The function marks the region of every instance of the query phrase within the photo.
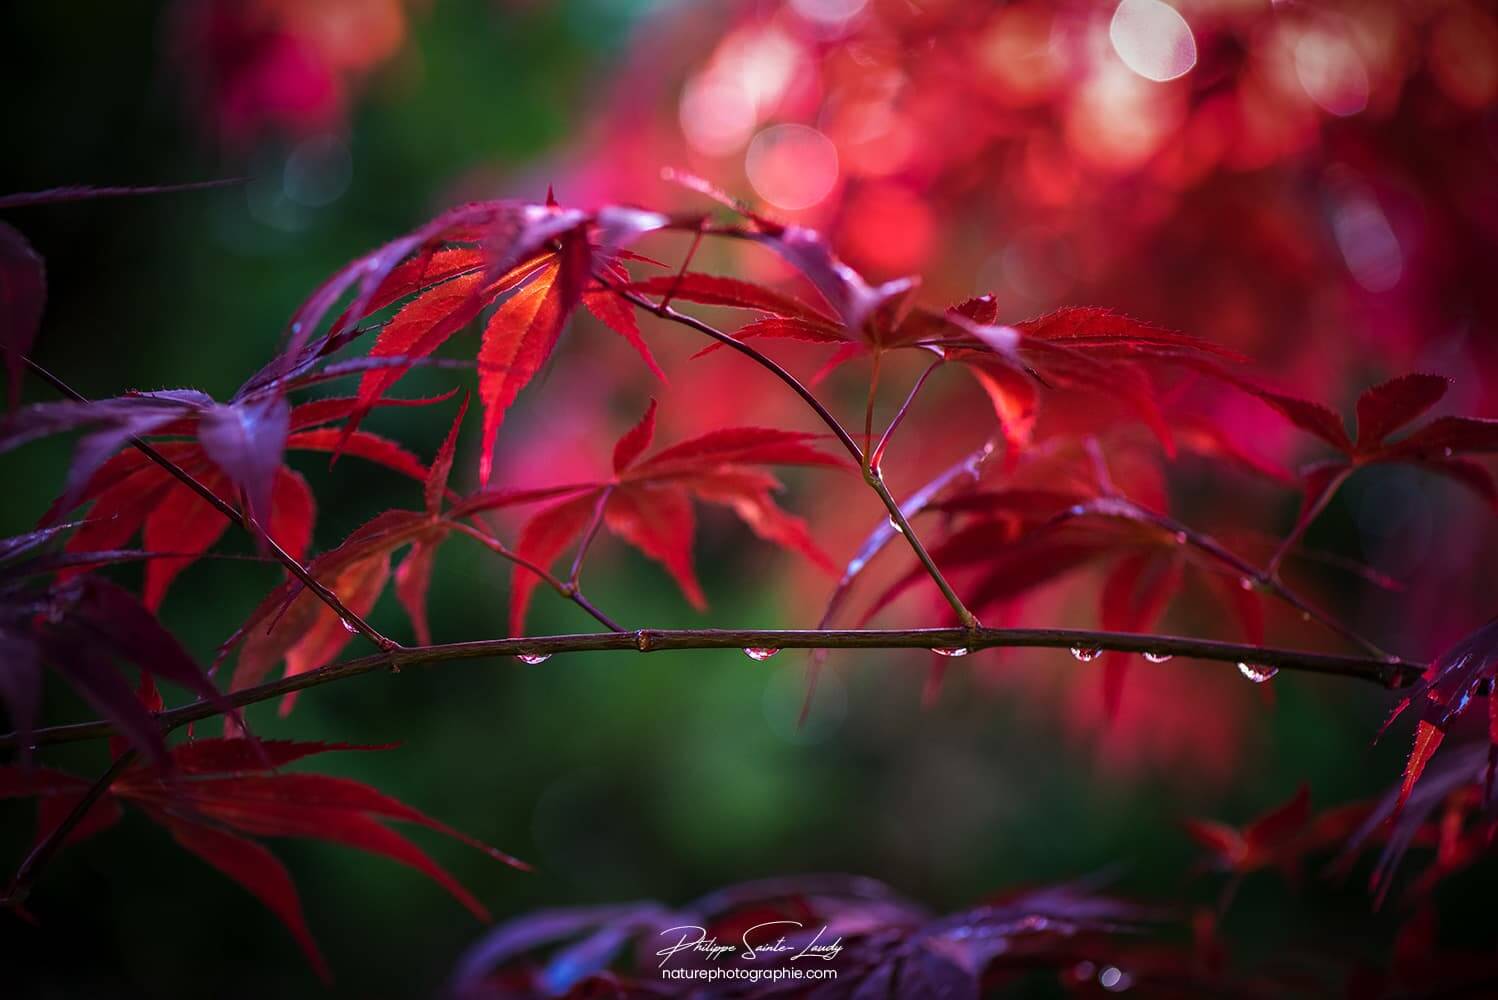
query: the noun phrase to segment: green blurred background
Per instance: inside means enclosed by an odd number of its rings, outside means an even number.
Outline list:
[[[263,705],[252,717],[262,734],[402,745],[394,751],[320,757],[315,767],[365,781],[537,865],[535,874],[515,873],[460,845],[418,832],[412,835],[503,919],[537,907],[651,897],[676,903],[729,881],[826,869],[873,875],[936,907],[953,907],[1002,888],[1116,870],[1119,888],[1155,898],[1212,898],[1216,881],[1186,882],[1193,853],[1177,823],[1185,815],[1247,820],[1309,781],[1320,806],[1383,790],[1398,770],[1401,746],[1367,747],[1387,699],[1358,685],[1284,676],[1249,737],[1238,778],[1219,787],[1148,769],[1124,779],[1063,738],[1053,710],[977,689],[958,663],[936,708],[919,708],[927,658],[863,653],[836,658],[807,728],[796,730],[805,660],[790,652],[761,665],[729,652],[558,657],[539,667],[484,661],[368,678],[307,693],[288,720]],[[180,81],[163,63],[164,12],[145,4],[6,4],[0,12],[6,154],[0,161],[0,193],[71,183],[153,184],[248,172],[246,185],[207,193],[27,209],[7,214],[47,259],[52,295],[36,356],[87,394],[104,397],[131,388],[198,386],[222,398],[273,352],[288,313],[319,280],[347,258],[419,222],[461,190],[529,194],[545,159],[567,140],[627,39],[631,5],[605,2],[514,5],[444,0],[412,19],[408,56],[357,100],[348,129],[348,188],[325,204],[295,203],[279,191],[289,148],[273,145],[239,160],[218,153],[184,109]],[[3,915],[6,981],[23,995],[323,996],[288,933],[244,891],[186,854],[137,815],[118,829],[63,856],[35,892],[36,926]],[[273,843],[299,883],[310,923],[335,971],[339,996],[390,996],[429,993],[482,928],[438,888],[399,866],[322,844]],[[724,524],[709,521],[697,562],[718,617],[693,617],[655,567],[625,556],[591,575],[595,600],[631,622],[781,624],[804,618],[781,604],[769,563]],[[1359,882],[1319,886],[1289,917],[1263,921],[1291,891],[1274,875],[1251,879],[1229,919],[1267,953],[1334,940],[1375,953],[1394,918],[1369,918]],[[205,660],[277,577],[270,567],[205,560],[187,573],[165,604],[163,618]],[[503,635],[506,574],[474,547],[446,546],[430,601],[434,634],[449,639]],[[418,488],[378,469],[299,457],[320,502],[316,546],[327,547],[380,508],[418,502]],[[54,440],[7,457],[3,533],[25,531],[58,489],[70,449]],[[378,413],[372,424],[427,457],[437,448],[451,409]],[[14,864],[27,845],[31,805],[4,802],[0,857]],[[571,609],[542,596],[530,626],[545,632],[588,628]],[[1040,673],[1080,669],[1061,654],[1012,657],[1005,669]],[[49,754],[55,764],[97,772],[103,748],[89,745]],[[52,684],[47,708],[50,720],[87,718],[90,712]],[[373,615],[379,626],[408,639],[404,618],[388,593]],[[524,400],[506,435],[546,432]],[[436,389],[444,380],[418,374],[403,394]]]

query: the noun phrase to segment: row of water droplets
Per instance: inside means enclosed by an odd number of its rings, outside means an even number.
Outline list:
[[[1236,665],[1243,676],[1254,683],[1263,683],[1273,678],[1278,672],[1278,667],[1240,662]],[[1099,658],[1103,651],[1100,647],[1084,646],[1072,646],[1069,651],[1078,662],[1089,663]],[[763,647],[745,647],[742,652],[757,663],[767,661],[781,651],[777,648]],[[955,658],[966,656],[972,651],[966,647],[932,647],[931,652],[944,657]],[[1141,654],[1146,661],[1155,664],[1162,664],[1171,660],[1174,654],[1147,650]],[[537,660],[525,662],[539,662],[547,657],[543,656]]]
[[[1240,662],[1236,665],[1240,673],[1253,683],[1265,683],[1278,673],[1278,667]],[[1089,646],[1072,646],[1069,651],[1078,662],[1089,663],[1099,658],[1104,651],[1099,647]],[[757,663],[767,661],[781,652],[778,648],[764,647],[745,647],[742,652]],[[967,647],[932,647],[931,652],[944,657],[955,658],[966,656],[971,652]],[[515,658],[528,665],[539,665],[550,659],[551,653],[516,653]],[[1144,651],[1141,655],[1150,663],[1161,664],[1172,660],[1172,654],[1154,651]]]

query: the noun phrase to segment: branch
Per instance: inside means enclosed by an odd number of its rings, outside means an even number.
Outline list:
[[[271,552],[288,571],[340,617],[381,649],[395,649],[399,645],[373,628],[362,617],[346,607],[337,595],[314,578],[301,563],[287,552],[264,530],[256,531],[247,515],[222,499],[187,471],[140,438],[132,436],[128,443],[196,493],[233,523],[243,528],[253,536],[262,538]],[[29,357],[23,359],[32,370],[60,392],[78,402],[87,403],[87,398]]]
[[[972,630],[961,628],[805,630],[741,629],[642,629],[633,631],[498,639],[402,648],[347,661],[230,693],[215,702],[200,701],[155,714],[165,731],[294,692],[377,671],[397,672],[409,666],[510,656],[600,651],[646,652],[712,649],[894,649],[1083,648],[1194,659],[1360,679],[1393,689],[1408,687],[1419,677],[1425,665],[1397,659],[1354,657],[1184,637],[1069,629],[1010,629],[980,627]],[[30,741],[37,746],[104,738],[116,732],[110,722],[98,721],[38,729]],[[18,734],[0,735],[0,746],[19,746]]]

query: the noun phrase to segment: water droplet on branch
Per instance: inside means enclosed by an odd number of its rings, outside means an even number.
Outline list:
[[[348,619],[340,617],[340,623],[346,632],[353,635],[359,635],[359,629],[353,622]]]
[[[516,658],[523,663],[530,665],[538,665],[545,662],[550,658],[551,654],[541,653],[517,653]]]
[[[1237,666],[1240,673],[1251,682],[1258,684],[1267,682],[1279,672],[1279,668],[1271,666],[1250,664],[1245,662],[1239,662]]]
[[[1088,646],[1073,646],[1070,650],[1071,655],[1077,660],[1084,663],[1091,662],[1099,657],[1102,652],[1101,648]]]
[[[1168,662],[1173,658],[1173,654],[1155,651],[1145,651],[1142,655],[1147,662],[1158,664]]]
[[[896,533],[904,534],[904,530],[892,515],[888,520],[889,525]]]
[[[968,655],[970,651],[967,647],[934,647],[931,651],[938,655],[946,657],[960,657]]]
[[[766,661],[780,652],[778,648],[747,647],[743,649],[744,654],[753,660],[760,662]]]

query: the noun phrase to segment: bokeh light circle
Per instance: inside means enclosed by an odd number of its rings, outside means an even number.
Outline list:
[[[1115,51],[1127,67],[1140,76],[1155,82],[1163,82],[1181,77],[1192,69],[1197,61],[1196,43],[1188,23],[1174,8],[1160,0],[1122,0],[1115,11],[1109,27],[1109,37]]]
[[[746,176],[757,194],[772,206],[789,211],[806,209],[822,201],[835,187],[839,173],[838,155],[834,144],[818,130],[802,124],[781,124],[761,130],[750,143],[745,158]]]

